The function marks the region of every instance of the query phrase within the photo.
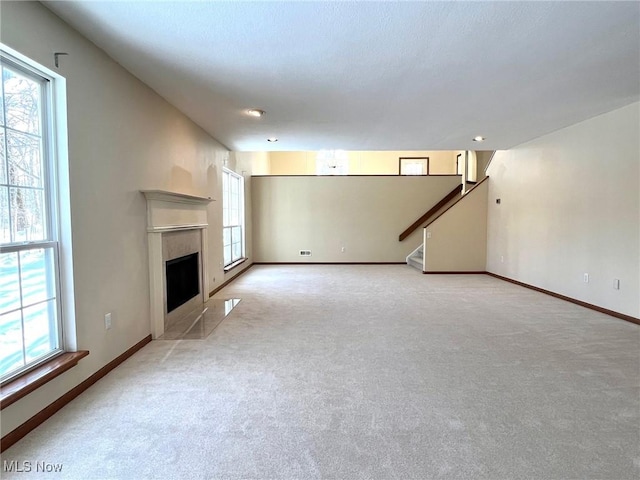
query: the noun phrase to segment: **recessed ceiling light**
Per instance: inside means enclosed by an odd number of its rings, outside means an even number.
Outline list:
[[[271,142],[277,142],[278,140],[278,138],[272,137],[266,139],[268,140],[266,141]]]
[[[265,111],[264,110],[256,109],[247,109],[246,112],[247,115],[255,117],[261,117],[265,115]]]
[[[473,138],[473,141],[480,142],[484,141],[485,139],[485,137],[481,136],[477,136]]]

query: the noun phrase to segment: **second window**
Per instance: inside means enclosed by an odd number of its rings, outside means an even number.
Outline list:
[[[244,181],[243,177],[229,170],[223,169],[223,234],[224,268],[245,257],[244,256]]]

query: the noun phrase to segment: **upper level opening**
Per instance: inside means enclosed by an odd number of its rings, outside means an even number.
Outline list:
[[[255,161],[252,170],[254,175],[306,175],[313,176],[336,175],[463,175],[464,166],[460,159],[464,157],[464,151],[364,151],[322,150],[320,151],[296,151],[266,152]]]

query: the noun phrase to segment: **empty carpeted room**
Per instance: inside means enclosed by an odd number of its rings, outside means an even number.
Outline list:
[[[1,95],[0,114],[0,410],[2,478],[129,479],[175,478],[332,479],[484,478],[489,479],[636,479],[640,472],[640,2],[60,2],[0,2]]]

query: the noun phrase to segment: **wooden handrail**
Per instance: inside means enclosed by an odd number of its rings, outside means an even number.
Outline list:
[[[425,228],[432,224],[436,220],[453,207],[460,201],[472,192],[483,183],[490,178],[487,176],[477,183],[462,196],[450,205],[445,210],[441,212],[427,223],[425,226]]]
[[[402,241],[408,237],[412,233],[428,220],[433,215],[441,208],[450,201],[462,191],[462,185],[460,184],[443,198],[435,205],[399,235],[399,241]]]

